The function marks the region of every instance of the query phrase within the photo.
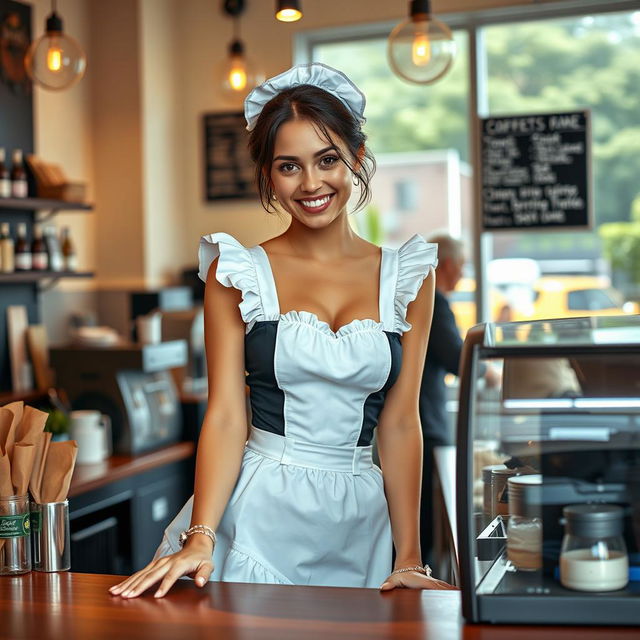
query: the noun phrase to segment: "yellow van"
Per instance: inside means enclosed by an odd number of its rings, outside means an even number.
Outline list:
[[[572,317],[610,315],[619,315],[625,313],[638,313],[637,304],[625,303],[619,291],[611,287],[609,278],[605,276],[563,275],[559,276],[542,276],[533,283],[533,300],[529,308],[512,308],[512,320],[527,320],[566,317]]]

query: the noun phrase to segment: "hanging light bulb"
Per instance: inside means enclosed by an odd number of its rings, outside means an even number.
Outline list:
[[[239,36],[239,16],[244,10],[244,0],[226,0],[223,5],[224,11],[234,19],[234,38],[228,47],[228,56],[222,64],[218,72],[220,84],[226,101],[238,104],[243,100],[251,89],[264,80],[264,76],[246,55],[244,45]]]
[[[63,21],[56,11],[56,0],[52,0],[52,12],[47,18],[45,25],[45,33],[31,44],[25,56],[25,67],[28,74],[34,82],[46,89],[53,90],[63,90],[72,86],[82,78],[86,69],[86,57],[80,45],[72,38],[63,32]]]
[[[229,50],[228,69],[226,76],[228,86],[227,88],[233,91],[241,92],[245,90],[248,82],[247,65],[244,56],[244,47],[240,40],[235,40],[230,46]]]
[[[443,23],[432,16],[430,6],[430,0],[410,0],[409,18],[396,26],[389,35],[387,51],[389,63],[394,73],[405,80],[419,84],[430,84],[442,77],[449,71],[455,55],[456,47],[451,30]]]
[[[276,0],[276,19],[283,22],[294,22],[302,18],[302,12],[298,0]]]

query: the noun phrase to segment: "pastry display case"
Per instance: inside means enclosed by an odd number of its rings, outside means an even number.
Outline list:
[[[462,352],[457,444],[457,525],[464,617],[470,622],[553,624],[640,624],[640,316],[614,316],[478,325],[469,330]],[[488,366],[496,370],[500,384],[489,389],[483,373]]]

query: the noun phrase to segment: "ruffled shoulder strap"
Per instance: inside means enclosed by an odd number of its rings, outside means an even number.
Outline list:
[[[240,291],[242,295],[242,301],[239,308],[244,322],[248,325],[248,331],[257,320],[262,320],[264,315],[256,269],[250,249],[245,247],[231,235],[221,232],[201,236],[198,253],[199,263],[199,278],[206,282],[207,275],[213,260],[219,257],[216,272],[216,280],[226,287],[232,287]]]
[[[403,333],[410,330],[411,326],[406,320],[408,306],[416,297],[424,280],[429,273],[431,267],[437,266],[437,244],[426,242],[420,235],[415,234],[397,250],[397,275],[394,300],[394,332]]]

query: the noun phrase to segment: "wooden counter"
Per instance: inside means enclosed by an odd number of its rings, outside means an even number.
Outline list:
[[[133,476],[164,465],[186,459],[192,456],[195,450],[195,445],[191,442],[180,442],[155,451],[135,456],[113,456],[102,462],[94,464],[77,464],[74,470],[69,492],[69,497],[73,497],[101,487],[121,479]]]
[[[382,594],[378,590],[225,583],[210,583],[200,590],[190,581],[180,581],[165,598],[157,600],[149,593],[137,599],[125,600],[108,595],[107,588],[118,581],[117,577],[105,575],[60,573],[48,574],[34,572],[19,577],[0,577],[0,638],[15,640],[112,640],[116,639],[187,640],[194,638],[230,640],[333,640],[350,639],[373,640],[384,639],[405,640],[573,640],[579,632],[580,640],[617,640],[637,638],[640,630],[617,628],[519,627],[464,626],[460,618],[459,594],[455,592],[398,590]]]

